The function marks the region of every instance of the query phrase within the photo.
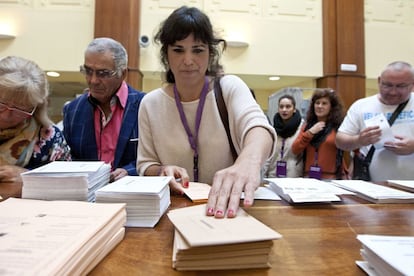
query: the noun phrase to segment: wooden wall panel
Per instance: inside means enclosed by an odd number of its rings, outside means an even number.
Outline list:
[[[115,1],[111,0],[96,0],[95,5],[95,16],[94,37],[110,37],[122,43],[128,52],[128,65],[129,71],[127,77],[127,82],[137,89],[142,89],[142,75],[139,69],[139,60],[140,48],[138,40],[139,36],[140,12],[141,4],[141,0],[119,0]]]
[[[323,47],[324,45],[323,58],[324,76],[317,80],[317,87],[330,87],[336,90],[340,94],[346,109],[356,100],[365,96],[365,70],[364,15],[364,0],[323,0]],[[349,64],[357,66],[355,71],[348,71],[341,68],[342,64]]]

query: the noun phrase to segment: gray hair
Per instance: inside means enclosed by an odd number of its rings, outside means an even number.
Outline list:
[[[0,90],[2,94],[2,99],[5,103],[24,104],[30,104],[36,107],[34,118],[43,126],[48,127],[53,123],[48,116],[47,111],[49,91],[49,86],[45,72],[34,62],[21,57],[13,56],[8,56],[0,59]]]
[[[381,75],[387,71],[391,70],[394,71],[401,71],[407,69],[411,72],[412,78],[414,81],[414,70],[413,66],[409,63],[404,61],[394,61],[387,65],[382,72]]]
[[[85,54],[89,52],[96,53],[104,53],[108,51],[112,52],[113,59],[115,66],[115,71],[117,72],[117,76],[120,77],[123,71],[127,69],[128,57],[127,52],[123,45],[117,41],[111,38],[105,37],[97,38],[90,42],[85,51]]]

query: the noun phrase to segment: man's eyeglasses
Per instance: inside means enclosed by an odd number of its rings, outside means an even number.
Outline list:
[[[92,77],[95,72],[95,76],[100,79],[105,79],[113,77],[117,74],[117,71],[105,69],[101,69],[95,70],[90,68],[83,65],[81,65],[80,68],[80,72],[84,75],[90,77]]]
[[[9,106],[5,104],[0,102],[0,113],[4,112],[7,110],[13,112],[13,114],[17,117],[24,118],[28,118],[32,117],[36,109],[36,107],[33,108],[30,112],[19,109],[18,108],[10,107]]]
[[[404,83],[393,85],[395,84],[389,83],[385,83],[381,82],[380,84],[380,88],[384,91],[387,92],[391,91],[395,88],[396,91],[399,92],[405,92],[409,87],[413,85],[413,83]]]

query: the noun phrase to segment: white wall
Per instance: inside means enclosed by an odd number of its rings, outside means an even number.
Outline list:
[[[222,61],[227,73],[240,74],[286,75],[303,76],[322,76],[322,33],[321,0],[299,0],[259,1],[237,0],[213,1],[160,1],[142,0],[141,33],[153,37],[159,24],[163,20],[176,8],[184,4],[198,7],[208,14],[215,30],[219,35],[228,40],[239,39],[249,43],[249,47],[241,49],[228,48],[225,52]],[[153,43],[147,48],[141,50],[140,69],[145,72],[157,71],[161,70],[158,55],[158,49]]]
[[[79,65],[83,63],[83,52],[87,45],[93,39],[94,23],[94,0],[28,0],[22,1],[14,0],[0,0],[0,30],[6,26],[10,26],[11,32],[16,35],[16,39],[0,40],[0,57],[10,55],[18,55],[32,60],[38,63],[40,67],[46,70],[73,71],[79,71]]]
[[[196,6],[204,10],[210,17],[215,29],[227,39],[239,35],[250,45],[247,49],[228,49],[222,59],[227,73],[240,74],[271,74],[298,76],[317,77],[322,75],[322,51],[321,0],[177,0],[142,0],[141,34],[152,36],[158,24],[170,14],[173,9],[182,5]],[[12,33],[16,35],[15,39],[0,39],[0,57],[8,55],[18,55],[34,60],[45,70],[78,71],[80,65],[83,61],[83,51],[93,37],[94,21],[94,0],[0,0],[0,31],[9,28]],[[365,0],[365,37],[366,75],[368,79],[375,79],[386,64],[395,60],[404,60],[414,64],[414,0]],[[140,59],[140,67],[144,74],[144,90],[147,91],[154,86],[159,86],[159,75],[150,72],[161,70],[158,57],[158,51],[152,43],[148,48],[142,49]],[[375,93],[376,89],[375,81],[368,81],[367,94]],[[269,94],[274,91],[262,91]],[[60,113],[60,105],[56,110]]]
[[[322,74],[322,57],[321,0],[232,0],[214,1],[190,0],[186,1],[174,0],[142,0],[142,11],[141,34],[148,34],[151,38],[156,27],[175,8],[183,4],[201,7],[209,15],[216,29],[226,36],[239,32],[250,45],[246,50],[229,49],[223,58],[226,65],[226,70],[232,73],[249,74],[274,74],[304,76],[318,76]],[[0,40],[0,56],[18,55],[33,59],[45,70],[77,71],[79,65],[83,60],[83,50],[93,37],[94,11],[94,0],[0,0],[0,31],[6,28],[17,36],[13,40]],[[383,66],[393,60],[405,60],[414,64],[414,56],[411,51],[414,47],[414,0],[365,0],[366,74],[368,78],[376,78]],[[158,52],[151,46],[141,51],[141,70],[146,71],[160,71]]]

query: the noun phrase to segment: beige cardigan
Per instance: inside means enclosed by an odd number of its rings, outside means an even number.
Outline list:
[[[193,151],[190,146],[187,135],[181,121],[174,99],[168,95],[161,87],[149,93],[142,100],[139,112],[139,140],[137,168],[139,175],[144,175],[145,170],[152,165],[175,165],[185,168],[193,182]],[[220,118],[213,91],[212,89],[207,95],[200,126],[198,138],[199,164],[199,181],[211,184],[215,173],[219,170],[226,168],[233,164],[230,148],[225,130]],[[243,81],[236,76],[226,75],[221,80],[221,85],[229,116],[229,123],[233,141],[236,151],[240,152],[245,136],[250,129],[257,126],[265,127],[272,135],[275,142],[277,138],[274,128],[269,123],[264,113],[253,98],[249,89]],[[183,102],[183,107],[192,133],[194,133],[196,111],[199,100],[191,102]],[[272,153],[276,150],[274,145]]]

